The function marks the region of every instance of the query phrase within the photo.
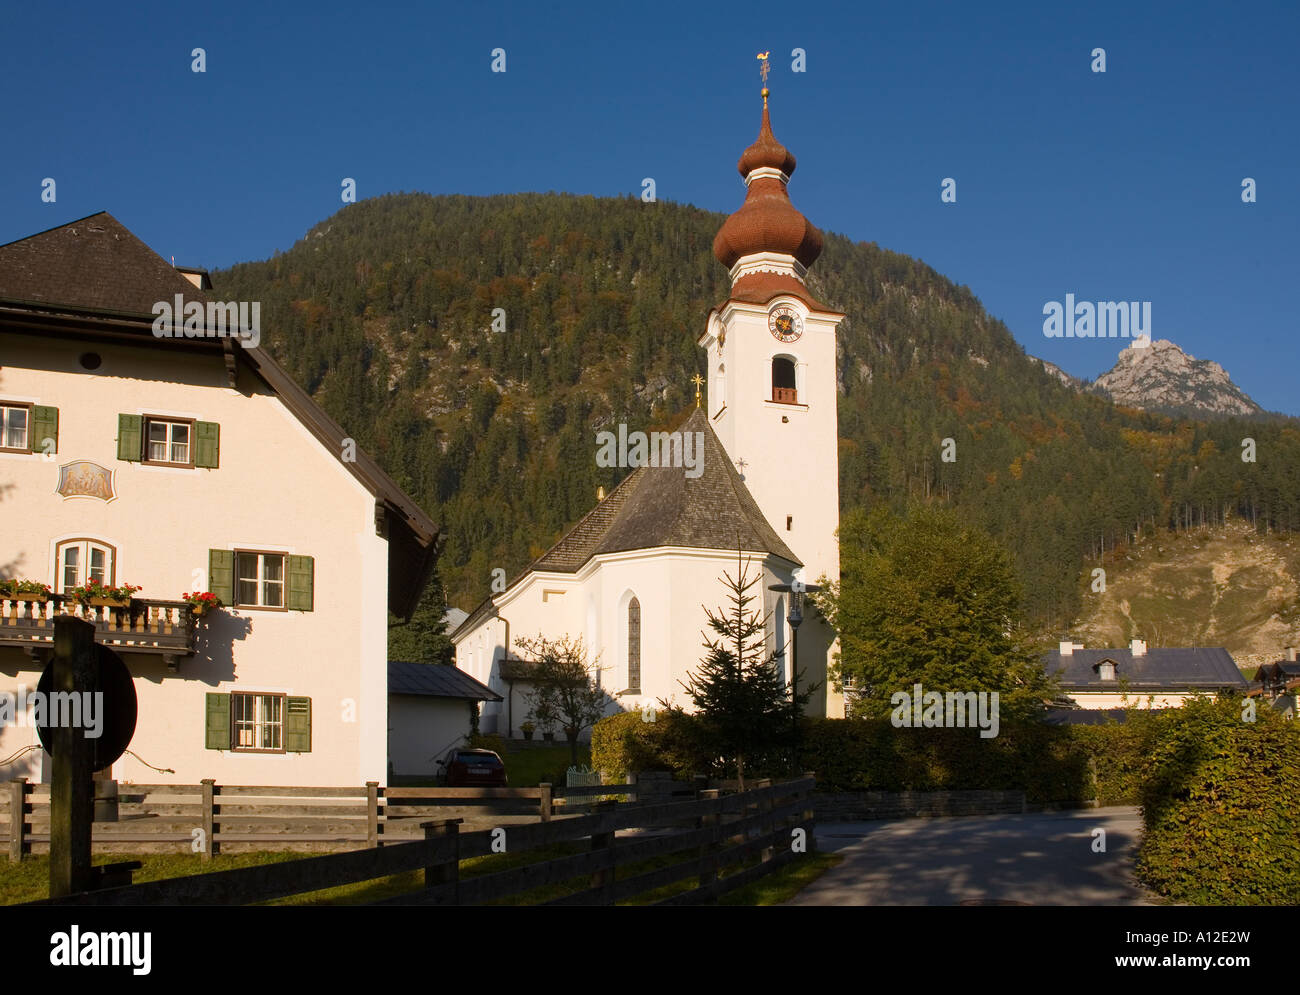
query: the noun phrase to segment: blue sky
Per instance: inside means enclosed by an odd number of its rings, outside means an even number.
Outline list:
[[[734,161],[756,133],[759,109],[756,51],[771,50],[773,128],[800,161],[790,189],[794,202],[817,226],[918,257],[974,292],[1030,352],[1091,378],[1110,368],[1123,340],[1045,339],[1042,310],[1048,300],[1150,300],[1155,335],[1220,364],[1266,408],[1300,414],[1296,302],[1300,197],[1297,192],[1300,5],[1171,3],[619,4],[9,4],[4,6],[5,152],[0,157],[0,243],[107,209],[163,255],[212,268],[272,255],[341,207],[340,181],[353,176],[361,198],[394,191],[479,194],[556,190],[603,195],[639,193],[643,177],[654,177],[659,197],[729,213],[744,197]],[[940,203],[940,182],[956,179],[957,203]],[[1257,180],[1257,203],[1240,200],[1245,176]],[[507,72],[491,73],[491,51],[505,48]],[[40,201],[45,176],[57,180],[57,202]],[[206,73],[190,71],[194,47],[206,50]],[[1089,70],[1096,46],[1106,50],[1106,73]],[[795,47],[806,51],[806,73],[790,71]]]

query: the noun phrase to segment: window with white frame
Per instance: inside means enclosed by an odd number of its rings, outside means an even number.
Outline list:
[[[30,411],[28,405],[0,404],[0,449],[24,451],[29,451],[28,437],[30,418]]]
[[[236,556],[237,571],[236,586],[236,603],[243,606],[285,608],[285,554],[265,552],[238,552]]]
[[[57,564],[56,593],[65,593],[92,580],[109,587],[114,584],[115,550],[111,545],[91,539],[74,539],[59,543],[57,547]]]
[[[237,751],[260,752],[284,752],[284,694],[231,693],[231,706],[232,750]]]
[[[192,424],[189,420],[177,421],[151,417],[146,419],[146,462],[185,466],[192,466],[191,444]]]

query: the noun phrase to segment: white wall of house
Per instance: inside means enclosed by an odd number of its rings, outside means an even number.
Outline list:
[[[439,774],[443,771],[437,764],[451,749],[462,744],[469,733],[472,702],[467,699],[438,697],[429,695],[391,694],[388,701],[389,741],[389,760],[393,774],[431,776]]]
[[[690,700],[680,682],[686,681],[704,656],[705,606],[715,611],[728,605],[728,592],[720,580],[724,573],[737,574],[737,554],[718,550],[668,547],[604,555],[574,574],[533,572],[496,599],[497,613],[455,638],[457,666],[505,696],[511,691],[499,674],[499,663],[509,645],[510,655],[528,657],[518,649],[516,638],[541,633],[553,639],[566,634],[584,637],[589,660],[599,658],[600,685],[612,697],[607,714],[653,704],[662,699],[690,709]],[[753,608],[767,613],[775,610],[781,595],[767,590],[770,584],[790,582],[786,561],[755,552],[750,572],[762,569],[761,600]],[[628,604],[635,595],[641,610],[641,693],[629,690]],[[514,691],[513,731],[515,736],[528,711],[527,686],[517,685]],[[507,703],[491,714],[496,724],[483,730],[506,734]],[[774,617],[767,628],[770,649],[789,634],[783,622],[778,630]],[[809,680],[825,680],[825,672],[803,662]]]
[[[172,351],[164,339],[155,348],[131,348],[6,336],[0,398],[53,406],[59,410],[58,452],[53,456],[0,453],[0,575],[56,583],[55,547],[61,539],[91,537],[116,548],[115,582],[141,585],[140,598],[180,599],[182,592],[207,589],[208,549],[253,549],[314,556],[314,608],[311,612],[242,608],[219,612],[206,624],[197,656],[181,658],[177,674],[168,673],[160,657],[124,654],[135,679],[140,715],[131,749],[148,763],[173,772],[161,773],[126,755],[112,769],[119,780],[192,783],[206,777],[233,784],[356,784],[385,778],[387,709],[386,616],[388,597],[387,542],[374,533],[374,498],[259,379],[243,371],[239,390],[229,388],[221,360]],[[232,691],[280,692],[312,699],[311,753],[257,754],[204,749],[205,693]],[[176,470],[117,459],[118,413],[186,417],[220,424],[220,468]],[[61,464],[89,460],[113,471],[114,500],[56,494]],[[0,691],[35,686],[39,674],[23,650],[0,646]],[[0,729],[0,759],[36,740],[33,729]],[[89,373],[78,365],[78,354],[91,348],[102,356],[102,367]],[[36,766],[0,768],[0,778],[41,775]]]
[[[1192,692],[1159,692],[1151,693],[1131,692],[1126,695],[1116,692],[1067,692],[1068,696],[1081,708],[1090,709],[1117,709],[1130,707],[1147,708],[1169,708],[1182,707],[1187,701],[1196,695]]]

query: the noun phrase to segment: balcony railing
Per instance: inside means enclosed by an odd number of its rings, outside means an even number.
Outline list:
[[[192,655],[195,651],[197,625],[189,602],[148,599],[132,599],[128,607],[87,606],[59,595],[52,595],[45,603],[0,596],[0,646],[22,646],[34,655],[53,649],[54,620],[63,613],[94,624],[96,641],[119,652],[163,655],[174,670],[176,657]]]
[[[794,388],[786,388],[773,386],[772,391],[772,401],[777,403],[792,404],[797,404],[797,390]]]

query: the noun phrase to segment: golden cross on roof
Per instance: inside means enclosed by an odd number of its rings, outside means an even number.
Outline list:
[[[701,399],[701,392],[700,387],[704,382],[698,372],[692,377],[691,381],[696,387],[695,395],[696,407],[699,408]]]
[[[769,72],[769,63],[768,59],[770,54],[770,49],[769,51],[757,54],[757,59],[761,62],[760,73],[762,82],[765,88]]]

